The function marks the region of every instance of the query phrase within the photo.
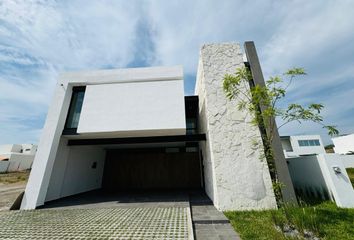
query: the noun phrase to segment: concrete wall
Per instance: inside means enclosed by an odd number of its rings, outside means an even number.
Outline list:
[[[0,161],[0,173],[3,173],[7,172],[8,167],[9,165],[9,161]]]
[[[70,151],[68,157],[64,178],[63,184],[61,190],[61,197],[63,197],[80,193],[96,189],[101,187],[104,166],[105,156],[105,152],[102,148],[90,146],[77,146],[75,147],[70,147]],[[96,168],[93,167],[94,163],[96,163]]]
[[[307,201],[313,201],[317,199],[320,200],[331,200],[331,191],[327,185],[320,167],[317,156],[302,156],[304,157],[291,158],[287,159],[289,172],[291,176],[295,191],[299,199]]]
[[[335,153],[342,154],[346,154],[349,152],[354,152],[354,134],[349,134],[351,135],[336,137],[337,138],[332,138],[333,144],[335,145],[334,149]]]
[[[345,168],[354,168],[354,155],[341,155],[340,158]]]
[[[78,133],[85,135],[92,134],[104,136],[108,134],[113,134],[117,137],[157,136],[162,135],[181,135],[186,133],[186,129],[184,103],[184,94],[183,79],[175,80],[136,82],[127,82],[114,84],[96,85],[87,86],[80,117],[78,128]]]
[[[10,172],[21,171],[29,169],[32,167],[33,161],[35,156],[33,155],[28,154],[12,153],[10,156],[9,161],[10,165],[9,163],[8,172]]]
[[[20,153],[22,149],[22,146],[18,144],[7,144],[5,145],[0,145],[0,154],[2,154],[14,152]]]
[[[25,154],[31,154],[35,155],[37,150],[37,145],[31,144],[21,144],[22,146],[22,150],[24,151],[21,151]]]
[[[324,174],[327,185],[329,185],[335,199],[337,206],[342,207],[347,207],[354,208],[354,190],[344,166],[342,159],[342,155],[336,154],[319,154],[319,161],[322,171]],[[341,172],[339,173],[335,172],[334,167],[339,168]]]
[[[337,154],[321,154],[313,156],[306,156],[287,160],[290,161],[289,168],[291,171],[291,175],[297,187],[302,187],[303,191],[306,191],[310,184],[313,189],[322,189],[325,183],[331,198],[335,200],[338,207],[354,207],[354,190],[351,183],[345,168],[344,161],[343,160],[345,156]],[[339,168],[340,172],[334,170]],[[297,185],[296,182],[301,184]]]
[[[32,166],[35,155],[18,153],[15,153],[11,152],[13,153],[3,154],[0,156],[5,157],[9,159],[10,160],[6,161],[7,163],[7,169],[3,171],[5,172],[13,172],[26,170],[31,168]],[[3,164],[3,169],[4,167],[6,164]]]
[[[52,172],[50,176],[50,180],[46,194],[45,201],[48,201],[58,199],[62,196],[62,187],[64,180],[66,169],[68,157],[69,156],[70,148],[67,144],[68,140],[67,138],[61,137],[58,148],[58,152],[55,158],[54,164]]]
[[[96,189],[101,187],[105,157],[105,151],[102,147],[88,146],[67,146],[67,139],[62,138],[59,145],[58,153],[56,158],[51,176],[45,201],[49,201],[76,194]],[[94,162],[96,162],[96,168],[92,168]]]
[[[223,77],[228,73],[233,74],[237,67],[244,66],[241,50],[239,44],[233,43],[227,43],[225,44],[209,44],[202,47],[200,55],[195,92],[199,97],[199,124],[201,133],[205,133],[207,137],[207,141],[200,146],[202,150],[206,188],[206,192],[213,201],[215,206],[220,210],[234,210],[257,209],[275,208],[276,204],[269,172],[265,159],[261,159],[263,151],[259,129],[251,124],[251,116],[246,112],[237,111],[236,101],[229,102],[226,98],[222,88]]]
[[[284,151],[288,151],[292,152],[293,150],[292,145],[291,147],[290,137],[288,138],[281,138],[281,141],[282,147]]]

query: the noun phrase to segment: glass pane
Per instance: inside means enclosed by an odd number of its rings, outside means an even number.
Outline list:
[[[187,136],[188,135],[196,134],[196,130],[194,129],[187,129],[186,132]]]
[[[315,141],[313,140],[309,140],[309,145],[311,146],[315,146]]]
[[[74,92],[73,97],[70,108],[70,110],[67,121],[66,126],[66,128],[77,128],[78,126],[80,116],[81,112],[82,104],[83,104],[84,92],[82,91],[78,92]]]
[[[187,119],[186,122],[186,127],[189,129],[196,128],[196,119]]]
[[[318,146],[320,146],[320,144],[319,140],[313,140],[315,141],[315,145]]]
[[[302,140],[298,140],[299,146],[304,146],[304,141]]]
[[[304,140],[304,146],[309,146],[309,141],[308,140]]]

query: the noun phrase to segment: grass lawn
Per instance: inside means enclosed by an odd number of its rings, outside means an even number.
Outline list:
[[[347,169],[347,173],[353,186],[354,189],[354,168],[347,168],[346,171]]]
[[[19,172],[3,173],[0,173],[0,183],[4,184],[8,184],[20,182],[24,182],[28,179],[30,171],[23,171]]]
[[[295,239],[293,238],[287,237],[281,232],[275,229],[275,223],[281,228],[285,225],[289,225],[294,226],[301,234],[305,230],[309,230],[321,239],[346,240],[354,240],[354,209],[348,209],[338,208],[333,202],[326,202],[315,206],[307,207],[288,207],[277,210],[257,211],[241,211],[225,212],[225,214],[230,220],[233,226],[243,240],[252,239],[252,240],[261,239]],[[301,235],[298,239],[303,239]]]

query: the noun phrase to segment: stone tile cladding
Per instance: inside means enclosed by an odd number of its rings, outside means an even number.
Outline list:
[[[276,203],[275,199],[268,167],[265,160],[262,156],[263,148],[258,127],[251,124],[251,115],[244,111],[239,111],[236,106],[237,102],[227,100],[224,92],[222,88],[223,77],[227,74],[233,74],[238,67],[244,66],[242,52],[238,43],[227,43],[223,44],[208,44],[203,46],[201,50],[197,77],[196,90],[196,94],[199,95],[200,117],[200,132],[207,134],[207,142],[201,145],[203,155],[206,192],[211,197],[216,207],[221,210],[267,209],[276,207]],[[245,84],[244,89],[250,89]]]

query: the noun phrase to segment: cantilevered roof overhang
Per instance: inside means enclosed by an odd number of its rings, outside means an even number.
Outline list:
[[[130,144],[153,143],[160,143],[183,142],[193,142],[206,141],[206,135],[204,134],[194,134],[190,135],[186,135],[164,136],[160,136],[142,137],[138,137],[116,138],[107,138],[85,139],[72,139],[68,140],[68,145],[70,146],[87,145],[97,145],[120,144]]]

